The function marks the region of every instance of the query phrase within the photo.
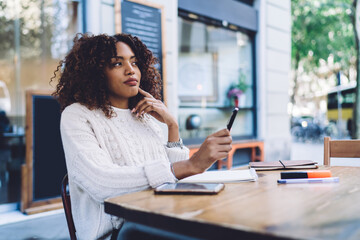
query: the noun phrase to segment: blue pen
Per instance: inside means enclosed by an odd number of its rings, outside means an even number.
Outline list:
[[[329,177],[327,178],[314,178],[290,179],[280,179],[276,181],[280,184],[300,183],[332,183],[339,182],[339,177]]]

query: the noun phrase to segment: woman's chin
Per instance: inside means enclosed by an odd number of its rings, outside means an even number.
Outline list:
[[[132,91],[131,93],[131,97],[133,97],[137,96],[139,92],[137,88],[136,91]]]

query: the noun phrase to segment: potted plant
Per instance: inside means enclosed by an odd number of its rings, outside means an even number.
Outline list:
[[[233,83],[230,87],[228,91],[227,96],[230,100],[231,104],[236,107],[243,107],[245,104],[245,99],[246,101],[245,94],[245,93],[249,87],[249,86],[246,82],[246,75],[241,71],[240,70],[238,81],[237,83]]]

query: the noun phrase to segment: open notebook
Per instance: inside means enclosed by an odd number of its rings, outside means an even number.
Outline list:
[[[250,169],[240,170],[231,170],[211,171],[207,171],[203,173],[191,176],[183,179],[178,182],[199,183],[216,183],[237,182],[252,181],[256,181],[258,177],[255,170],[251,168]]]

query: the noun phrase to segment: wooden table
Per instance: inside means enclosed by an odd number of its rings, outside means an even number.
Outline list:
[[[257,182],[236,183],[226,184],[224,191],[214,196],[190,195],[155,195],[152,190],[148,190],[112,198],[105,201],[105,212],[139,223],[158,228],[206,239],[342,239],[360,239],[360,167],[323,167],[320,169],[331,169],[333,176],[337,176],[341,179],[339,183],[291,184],[278,185],[276,181],[280,176],[280,171],[258,171],[259,178]]]

